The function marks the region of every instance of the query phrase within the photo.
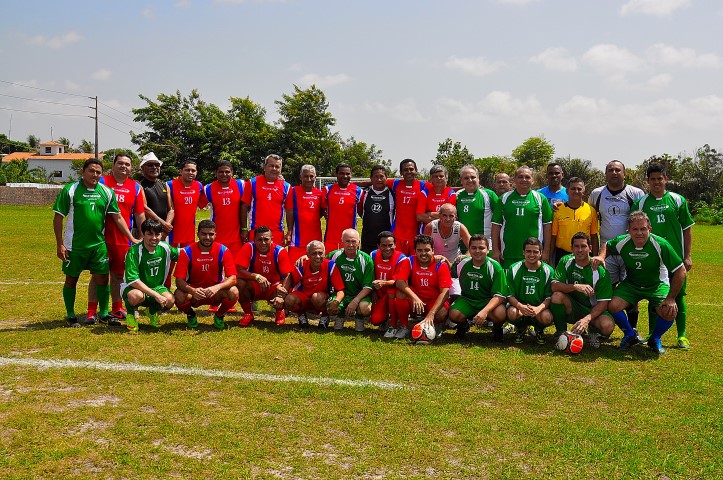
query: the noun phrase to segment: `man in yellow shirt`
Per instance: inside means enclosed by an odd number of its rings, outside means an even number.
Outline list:
[[[591,205],[583,201],[585,186],[584,181],[578,177],[573,177],[568,181],[567,192],[570,199],[558,207],[553,216],[552,233],[552,242],[555,247],[554,265],[565,255],[571,253],[571,238],[578,232],[587,233],[592,239],[592,256],[597,255],[599,248],[599,228],[597,212]]]

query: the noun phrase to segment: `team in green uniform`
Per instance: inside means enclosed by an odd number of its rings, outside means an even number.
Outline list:
[[[530,237],[523,243],[524,260],[515,263],[507,270],[508,298],[509,306],[507,310],[507,318],[515,327],[516,334],[515,343],[523,343],[528,324],[534,326],[536,341],[540,344],[545,344],[544,329],[552,323],[553,317],[549,309],[552,295],[551,284],[554,272],[550,265],[541,261],[542,246],[538,238]]]
[[[353,229],[346,229],[342,234],[342,241],[344,248],[330,252],[327,257],[335,262],[345,284],[344,296],[340,303],[334,296],[330,298],[328,309],[329,314],[336,315],[335,329],[343,329],[344,316],[351,317],[357,315],[356,329],[361,331],[364,327],[364,318],[371,314],[371,293],[373,292],[374,266],[371,256],[360,250],[360,241],[358,232]]]
[[[632,205],[632,210],[639,210],[645,212],[651,220],[652,233],[666,239],[683,261],[687,271],[692,267],[691,253],[692,243],[692,227],[695,223],[690,212],[687,201],[680,195],[666,190],[667,179],[664,166],[658,163],[651,163],[647,169],[647,175],[650,192],[639,199]],[[686,289],[685,282],[676,298],[678,313],[675,320],[678,339],[678,345],[682,348],[690,348],[690,343],[686,334],[687,318],[687,306],[685,301]],[[649,316],[650,326],[650,332],[654,329],[655,316],[652,312]]]
[[[459,222],[465,226],[471,235],[478,234],[491,238],[491,225],[493,210],[499,200],[497,194],[493,191],[486,188],[480,187],[478,169],[473,165],[466,165],[460,169],[460,180],[464,188],[456,192],[456,199],[457,215]],[[463,252],[467,252],[467,248],[460,243],[460,247]]]
[[[58,256],[62,261],[62,270],[66,277],[63,289],[63,295],[68,324],[74,327],[80,326],[77,319],[74,308],[78,278],[83,270],[90,270],[97,285],[97,293],[101,320],[108,322],[108,303],[110,292],[108,280],[109,266],[104,233],[106,216],[112,219],[127,238],[134,240],[121,215],[113,190],[98,182],[102,174],[102,163],[95,159],[88,159],[83,166],[80,181],[66,185],[58,195],[53,207],[55,214],[53,224]],[[94,318],[87,318],[86,324],[94,323]],[[65,217],[65,229],[62,223]]]

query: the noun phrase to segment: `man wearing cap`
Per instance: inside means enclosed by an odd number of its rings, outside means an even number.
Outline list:
[[[167,236],[173,228],[174,211],[171,196],[170,190],[166,184],[159,179],[160,169],[162,163],[152,151],[141,158],[140,166],[143,177],[139,182],[143,188],[147,204],[146,203],[145,213],[147,217],[156,220],[161,223],[164,231],[163,239]]]

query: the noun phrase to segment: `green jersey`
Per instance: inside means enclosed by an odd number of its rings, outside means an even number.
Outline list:
[[[527,268],[524,261],[519,261],[510,266],[507,272],[508,294],[510,297],[514,297],[521,303],[535,306],[539,305],[552,296],[551,284],[554,272],[551,266],[546,263],[542,262],[540,267],[534,270]]]
[[[621,256],[626,268],[627,276],[625,280],[641,291],[646,292],[657,290],[661,283],[669,283],[667,272],[672,273],[683,266],[682,260],[672,247],[665,239],[654,234],[650,234],[648,241],[640,248],[636,248],[629,233],[617,237],[607,242],[607,247],[609,251],[617,253]]]
[[[468,230],[471,235],[482,234],[491,239],[491,225],[493,210],[498,200],[496,193],[491,190],[484,188],[480,188],[470,194],[466,190],[462,189],[457,192],[456,201],[458,219]]]
[[[494,296],[507,297],[507,289],[504,271],[501,265],[490,257],[487,257],[484,263],[480,266],[475,266],[471,257],[465,257],[458,263],[454,264],[452,271],[452,277],[459,279],[461,290],[461,296],[474,301],[488,301]]]
[[[178,249],[170,246],[167,242],[160,241],[153,252],[149,252],[144,246],[143,242],[137,244],[131,247],[126,255],[125,262],[124,284],[121,288],[122,291],[126,285],[131,285],[139,280],[152,289],[163,285],[169,273],[171,267],[171,263],[178,260]]]
[[[635,201],[631,211],[640,210],[646,213],[651,221],[652,233],[666,239],[680,257],[684,258],[684,246],[683,231],[692,227],[695,223],[690,213],[687,200],[679,194],[672,192],[666,192],[659,200],[650,194],[647,194]]]
[[[338,249],[328,254],[327,258],[331,259],[339,270],[345,285],[345,298],[352,298],[359,294],[363,288],[368,288],[373,290],[374,272],[374,265],[371,256],[364,252],[358,251],[356,257],[352,259],[347,258],[343,249]]]
[[[99,182],[93,189],[88,189],[81,180],[65,186],[58,195],[53,207],[54,212],[66,217],[63,243],[67,250],[74,251],[92,250],[105,242],[104,234],[106,214],[121,214],[113,190]]]
[[[515,189],[502,195],[499,199],[493,214],[492,223],[501,226],[500,238],[501,242],[499,250],[505,260],[505,264],[508,265],[508,259],[523,259],[523,242],[530,237],[538,238],[541,242],[544,241],[543,232],[543,225],[551,223],[553,219],[552,209],[546,197],[535,190],[531,190],[525,195],[520,195]]]
[[[554,274],[553,281],[568,284],[584,284],[593,287],[594,291],[594,295],[590,297],[582,293],[575,291],[568,294],[574,302],[583,305],[588,308],[592,308],[600,301],[609,301],[612,297],[612,284],[608,272],[601,264],[594,271],[590,263],[583,268],[576,263],[574,255],[570,254],[562,257],[559,262]]]

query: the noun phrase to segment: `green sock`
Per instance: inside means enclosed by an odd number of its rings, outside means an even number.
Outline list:
[[[526,319],[527,318],[523,316],[516,320],[511,322],[515,327],[518,332],[524,332],[525,329],[527,324]]]
[[[565,306],[561,304],[551,303],[550,306],[550,310],[553,315],[554,324],[555,326],[556,332],[563,332],[567,330],[567,324],[566,317]]]
[[[676,298],[676,302],[678,309],[678,313],[675,319],[676,326],[677,332],[678,337],[687,337],[686,333],[687,321],[687,305],[684,296],[680,295]]]
[[[110,288],[109,283],[105,285],[96,285],[96,293],[98,300],[98,306],[99,318],[103,318],[109,315],[108,311],[110,292]]]
[[[66,311],[67,318],[72,318],[76,317],[74,306],[75,301],[76,297],[76,288],[74,287],[72,288],[64,286],[62,290],[63,298]]]

